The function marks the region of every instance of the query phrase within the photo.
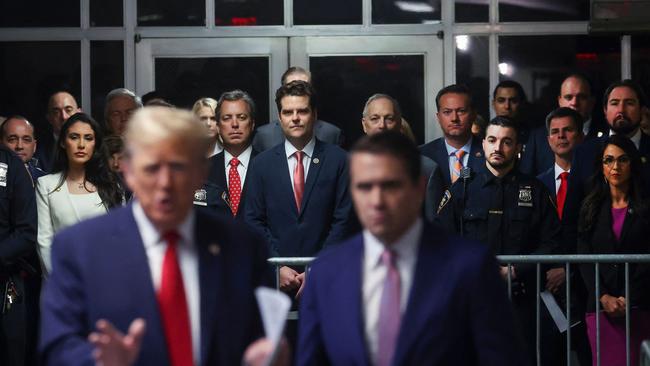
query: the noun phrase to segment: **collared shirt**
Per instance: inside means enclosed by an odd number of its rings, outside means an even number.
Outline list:
[[[190,320],[194,364],[200,364],[200,295],[198,263],[198,254],[194,239],[195,213],[191,210],[186,219],[178,226],[177,230],[180,237],[177,248],[180,269],[182,274]],[[134,216],[140,236],[143,242],[147,257],[154,288],[157,293],[161,287],[163,262],[167,247],[167,243],[163,240],[162,236],[147,217],[142,207],[135,199],[132,206]]]
[[[292,190],[293,188],[293,180],[294,170],[296,166],[297,162],[297,157],[293,154],[298,150],[286,139],[284,143],[286,156],[288,160],[288,166],[290,178],[290,182],[292,183]],[[304,154],[302,162],[304,167],[304,176],[306,182],[308,174],[310,164],[313,154],[315,147],[315,138],[313,137],[305,146],[305,147],[301,150]]]
[[[555,189],[556,196],[559,190],[561,182],[560,175],[561,173],[565,172],[570,173],[570,169],[565,171],[564,169],[560,167],[556,162],[554,165]]]
[[[460,150],[466,151],[462,159],[462,166],[467,168],[467,164],[471,150],[472,140],[471,136],[467,143],[459,149],[457,149],[453,146],[449,145],[446,139],[444,139],[445,146],[447,151],[448,161],[448,168],[451,175],[454,170],[454,165],[456,161],[455,151]]]
[[[588,135],[590,131],[590,127],[592,123],[592,121],[591,116],[590,118],[585,121],[584,120],[583,127],[583,133],[586,137]]]
[[[209,156],[210,157],[211,157],[218,154],[219,153],[224,150],[222,146],[217,142],[213,150]]]
[[[642,132],[640,128],[637,128],[637,130],[634,135],[630,137],[630,139],[634,144],[636,146],[637,150],[639,149],[642,133]],[[614,135],[615,133],[614,131],[610,129],[610,136]]]
[[[382,263],[381,256],[386,247],[382,242],[368,231],[363,230],[364,250],[362,280],[362,289],[363,311],[366,341],[372,360],[376,359],[378,339],[380,303],[387,269]],[[400,277],[401,289],[400,302],[402,315],[406,309],[409,295],[412,285],[417,257],[423,227],[422,218],[418,219],[390,248],[396,252],[396,263]]]
[[[244,185],[246,176],[246,172],[249,165],[250,159],[252,152],[252,146],[250,146],[242,152],[237,158],[241,164],[238,164],[237,169],[240,178],[241,186],[242,188]],[[230,162],[234,156],[224,149],[225,174],[226,180],[228,187],[230,185],[229,178]]]

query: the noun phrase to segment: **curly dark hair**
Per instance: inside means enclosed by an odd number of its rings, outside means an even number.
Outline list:
[[[66,138],[68,131],[73,124],[78,123],[85,123],[89,125],[93,131],[95,136],[95,146],[91,157],[85,164],[85,180],[89,182],[95,186],[104,206],[109,209],[123,205],[124,191],[118,182],[118,179],[108,166],[107,161],[102,149],[103,139],[102,128],[93,118],[86,114],[82,113],[77,113],[69,117],[62,127],[59,136],[59,142],[55,151],[52,173],[62,172],[62,177],[55,190],[63,185],[68,175],[69,167],[69,161],[65,149],[61,144]]]
[[[631,140],[623,135],[616,134],[609,137],[599,146],[594,165],[594,173],[590,178],[588,187],[590,188],[589,194],[584,199],[580,212],[578,224],[578,234],[583,235],[589,233],[593,229],[602,206],[606,201],[610,194],[610,189],[609,184],[605,179],[603,172],[603,166],[602,158],[607,146],[612,145],[616,146],[623,150],[630,159],[630,165],[631,171],[629,189],[627,193],[628,202],[628,206],[642,216],[647,214],[648,208],[647,193],[644,187],[641,156],[637,149]]]

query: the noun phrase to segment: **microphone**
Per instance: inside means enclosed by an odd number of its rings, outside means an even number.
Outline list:
[[[468,179],[471,175],[471,168],[467,167],[463,167],[460,172],[460,178],[462,178],[464,180]]]
[[[464,236],[464,222],[463,217],[465,208],[466,200],[466,194],[467,182],[471,175],[471,168],[467,167],[463,167],[460,172],[460,177],[463,181],[463,192],[461,200],[461,208],[460,212],[461,212],[459,219],[460,229],[460,237]]]

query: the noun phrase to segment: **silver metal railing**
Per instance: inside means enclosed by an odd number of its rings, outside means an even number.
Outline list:
[[[508,267],[507,278],[508,296],[512,297],[512,265],[519,264],[536,264],[536,351],[537,365],[541,365],[540,328],[541,308],[540,296],[541,290],[541,264],[564,264],[566,276],[566,319],[571,320],[570,301],[571,289],[570,264],[577,264],[592,263],[595,267],[595,278],[599,278],[601,263],[619,263],[625,265],[625,298],[629,300],[629,263],[650,263],[650,254],[627,254],[623,255],[613,254],[606,255],[505,255],[497,256],[497,260],[500,264]],[[275,267],[276,281],[276,288],[279,288],[279,270],[281,266],[308,266],[313,261],[314,257],[274,257],[267,261]],[[597,365],[601,366],[600,344],[600,281],[596,281],[595,286],[596,332],[596,353],[591,356],[597,359]],[[626,327],[626,365],[631,366],[630,359],[630,302],[626,301],[625,323]],[[572,365],[571,352],[571,326],[569,325],[566,332],[567,358],[567,365]],[[642,361],[650,365],[650,343],[645,341],[642,350]],[[290,318],[297,319],[297,313],[293,313]]]

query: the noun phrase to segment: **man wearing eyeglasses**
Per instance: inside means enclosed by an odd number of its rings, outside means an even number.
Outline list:
[[[432,159],[440,166],[443,179],[443,190],[448,189],[455,181],[459,179],[464,168],[468,167],[472,171],[476,171],[482,167],[485,161],[480,141],[472,136],[471,129],[475,114],[473,109],[471,91],[464,85],[454,84],[441,89],[436,97],[437,113],[438,120],[444,136],[421,146],[420,150],[423,155]]]
[[[402,125],[403,119],[400,106],[396,99],[386,94],[377,93],[368,98],[364,107],[362,114],[362,127],[365,134],[372,135],[382,132],[392,130],[402,132]],[[429,221],[433,221],[435,214],[435,210],[441,198],[445,188],[443,188],[441,169],[437,163],[427,156],[421,155],[421,166],[423,174],[427,179],[427,188],[424,203],[424,212],[425,216]]]

